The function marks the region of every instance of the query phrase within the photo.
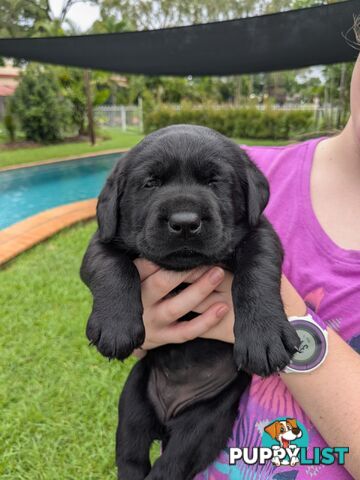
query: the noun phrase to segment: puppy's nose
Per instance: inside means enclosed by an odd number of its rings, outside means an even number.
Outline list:
[[[194,212],[179,212],[171,214],[169,219],[168,224],[169,231],[174,234],[185,234],[190,235],[199,233],[201,229],[201,220],[198,214]]]

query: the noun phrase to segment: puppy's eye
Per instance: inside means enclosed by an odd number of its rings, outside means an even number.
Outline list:
[[[280,429],[280,433],[284,433],[285,430],[284,427],[281,427]]]
[[[146,180],[143,186],[144,188],[148,189],[155,188],[161,186],[161,181],[160,179],[155,177],[151,177]]]

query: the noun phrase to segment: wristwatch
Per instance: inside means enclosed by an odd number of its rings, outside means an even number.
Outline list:
[[[308,373],[319,367],[324,361],[328,353],[328,334],[325,323],[313,312],[309,309],[307,309],[307,315],[300,317],[294,316],[288,317],[288,319],[294,327],[301,341],[299,348],[292,358],[289,365],[282,371],[285,373]]]

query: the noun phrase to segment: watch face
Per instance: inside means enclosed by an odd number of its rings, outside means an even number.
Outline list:
[[[299,348],[299,352],[295,353],[289,365],[290,369],[298,371],[308,371],[320,364],[324,357],[326,352],[326,342],[324,332],[317,325],[305,320],[297,319],[291,322],[295,329],[301,341]]]

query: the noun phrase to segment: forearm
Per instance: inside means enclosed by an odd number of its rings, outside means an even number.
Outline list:
[[[325,361],[319,368],[308,374],[281,374],[282,379],[294,397],[330,446],[336,446],[349,447],[350,453],[346,457],[345,467],[356,479],[360,479],[360,417],[359,413],[360,383],[360,356],[350,347],[332,330],[328,328],[329,336],[329,352]]]
[[[282,379],[296,400],[306,413],[322,436],[330,446],[350,447],[350,454],[346,456],[346,467],[355,478],[360,478],[360,416],[358,412],[360,393],[360,356],[350,347],[333,331],[329,329],[329,353],[324,363],[316,370],[308,374],[281,374]],[[301,297],[287,279],[283,275],[281,287],[282,298],[287,316],[303,316],[306,312],[306,306]],[[206,338],[213,338],[232,343],[234,342],[233,325],[233,313],[231,310],[223,321],[206,334]]]
[[[294,397],[329,445],[334,446],[350,447],[350,454],[346,456],[346,468],[356,478],[360,478],[360,415],[358,414],[360,393],[360,356],[332,330],[328,328],[329,346],[329,353],[324,363],[317,369],[307,374],[281,374],[282,379]],[[300,296],[284,276],[282,282],[282,294],[287,315],[304,315],[306,306]]]
[[[360,415],[358,414],[360,393],[360,356],[350,347],[333,331],[329,329],[329,353],[323,364],[317,369],[307,374],[279,374],[287,387],[328,444],[334,447],[338,446],[349,447],[350,453],[346,457],[345,467],[355,478],[360,479]],[[287,279],[282,277],[282,296],[287,316],[301,316],[305,314],[306,306],[301,297]]]

